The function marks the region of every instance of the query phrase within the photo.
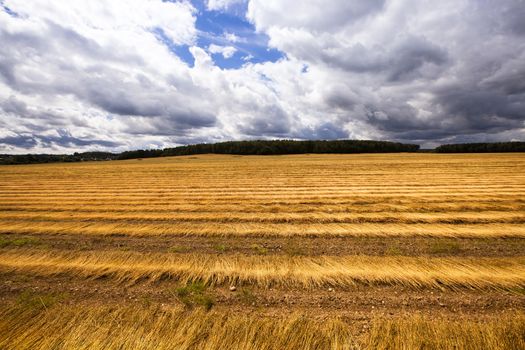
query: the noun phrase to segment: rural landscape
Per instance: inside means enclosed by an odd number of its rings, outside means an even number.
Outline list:
[[[96,0],[0,0],[0,350],[525,350],[525,0]]]
[[[525,349],[525,158],[522,153],[472,154],[399,153],[395,154],[316,154],[265,156],[217,155],[213,154],[114,161],[0,166],[0,349],[435,349]]]

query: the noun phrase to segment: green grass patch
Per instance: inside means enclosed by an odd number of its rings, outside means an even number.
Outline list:
[[[215,246],[214,244],[214,249],[219,252],[225,252],[230,249],[224,244],[216,244]]]
[[[257,244],[252,244],[251,247],[252,250],[258,254],[263,255],[267,254],[268,253],[268,249],[264,247]]]
[[[15,247],[32,246],[41,244],[41,242],[39,239],[32,237],[26,237],[10,239],[11,238],[5,238],[1,237],[0,240],[0,248],[7,247]]]
[[[27,310],[40,311],[46,310],[50,308],[59,302],[67,298],[67,295],[63,293],[59,294],[53,293],[41,293],[30,290],[25,290],[18,296],[17,300],[17,304],[22,308]]]
[[[460,252],[461,252],[461,247],[459,243],[455,241],[449,240],[445,241],[436,241],[431,243],[429,247],[429,253],[434,254],[456,254]]]
[[[168,249],[168,252],[173,253],[186,253],[190,251],[190,249],[189,247],[181,246],[173,246]]]
[[[214,306],[215,302],[214,298],[207,292],[207,288],[205,284],[201,282],[193,282],[185,285],[176,289],[174,293],[179,300],[188,308],[192,308],[196,306],[202,306],[206,310],[210,310]]]

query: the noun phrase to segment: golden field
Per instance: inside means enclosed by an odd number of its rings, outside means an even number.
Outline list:
[[[418,349],[422,348],[525,349],[525,154],[415,154],[252,156],[204,155],[137,160],[0,167],[0,349]]]

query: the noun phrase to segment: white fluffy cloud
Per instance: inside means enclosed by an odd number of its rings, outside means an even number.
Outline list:
[[[223,10],[227,9],[233,5],[241,3],[242,3],[246,0],[208,0],[207,3],[207,8],[210,10]]]
[[[220,54],[226,59],[230,58],[235,54],[237,50],[235,47],[229,46],[220,46],[215,44],[212,44],[208,47],[208,51],[213,54]]]
[[[308,30],[320,32],[333,32],[339,30],[340,28],[354,25],[372,15],[379,13],[385,5],[385,0],[354,0],[350,1],[338,0],[327,2],[316,0],[288,1],[276,0],[251,0],[249,3],[247,17],[255,22],[259,30],[267,30],[274,27],[279,28],[302,28]]]
[[[0,3],[10,11],[0,10],[0,152],[59,152],[92,149],[118,150],[169,146],[184,143],[251,138],[367,138],[400,140],[432,145],[444,142],[523,139],[525,115],[525,11],[520,0],[455,1],[445,0],[438,3],[413,0],[347,0],[319,1],[249,0],[246,17],[259,32],[268,35],[270,47],[282,51],[285,57],[277,62],[247,63],[236,69],[221,69],[214,62],[212,54],[220,54],[225,58],[233,58],[239,37],[225,30],[226,44],[198,47],[196,19],[199,14],[190,1],[130,0],[79,1],[7,0]],[[196,64],[190,66],[170,49],[187,44]],[[207,9],[225,10],[243,0],[208,0]]]
[[[517,82],[525,75],[525,61],[520,59],[525,54],[525,22],[516,20],[525,12],[522,1],[442,1],[434,3],[411,0],[399,1],[388,0],[366,1],[334,1],[322,5],[320,1],[309,0],[298,3],[274,0],[251,0],[246,14],[259,31],[266,32],[270,38],[270,45],[286,53],[290,59],[305,62],[312,68],[323,72],[326,79],[316,88],[317,110],[326,107],[326,115],[338,115],[337,122],[356,132],[356,123],[374,136],[432,144],[449,141],[499,139],[508,138],[510,133],[519,139],[525,137],[523,107],[525,103],[523,84]]]

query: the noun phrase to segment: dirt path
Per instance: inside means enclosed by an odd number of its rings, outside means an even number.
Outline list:
[[[301,255],[317,256],[322,255],[338,256],[345,255],[366,255],[381,256],[390,255],[413,256],[461,256],[484,257],[506,257],[521,256],[525,254],[525,239],[517,238],[462,238],[406,237],[345,237],[322,238],[316,237],[295,238],[275,237],[270,238],[258,237],[234,237],[214,238],[194,236],[170,237],[139,237],[119,236],[101,237],[85,235],[40,235],[0,234],[0,249],[14,249],[18,247],[29,247],[37,249],[76,250],[126,250],[146,253],[153,252],[220,254],[232,254],[236,253],[265,255],[271,254],[296,256]]]
[[[309,313],[316,316],[329,315],[342,315],[354,319],[371,319],[377,316],[398,316],[410,313],[419,312],[430,316],[445,315],[452,317],[456,314],[481,317],[493,314],[525,309],[525,295],[521,289],[511,292],[491,289],[479,290],[472,290],[461,288],[453,290],[449,289],[440,290],[427,288],[415,289],[397,286],[377,286],[358,285],[353,287],[341,288],[320,287],[311,289],[263,288],[248,285],[236,287],[235,291],[231,291],[229,286],[206,288],[199,292],[210,297],[213,301],[216,308],[227,308],[235,312],[261,311],[265,314],[276,315],[294,312]],[[24,293],[32,293],[36,295],[58,297],[62,303],[73,304],[83,302],[145,305],[153,303],[170,305],[183,303],[178,291],[182,284],[169,280],[154,283],[140,282],[132,285],[119,283],[108,279],[85,279],[64,275],[45,278],[31,275],[7,273],[0,275],[0,303],[14,302]]]

